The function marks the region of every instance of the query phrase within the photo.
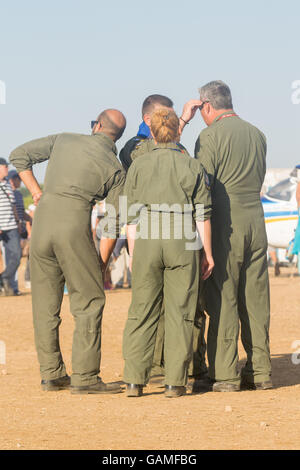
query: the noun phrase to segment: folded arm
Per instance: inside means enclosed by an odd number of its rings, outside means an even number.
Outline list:
[[[33,198],[34,203],[37,204],[42,194],[42,191],[32,171],[32,166],[37,163],[39,163],[49,159],[55,142],[58,135],[53,135],[46,137],[30,141],[18,147],[12,151],[9,158],[11,163],[17,170],[24,184],[30,192]]]

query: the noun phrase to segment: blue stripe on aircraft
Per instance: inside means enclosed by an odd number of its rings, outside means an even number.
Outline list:
[[[285,216],[298,215],[298,211],[285,211],[277,212],[273,211],[275,212],[268,212],[264,213],[265,218],[266,217],[270,217]]]
[[[266,203],[276,204],[278,202],[272,201],[268,199],[263,196],[262,198],[261,196],[261,202],[265,204]]]

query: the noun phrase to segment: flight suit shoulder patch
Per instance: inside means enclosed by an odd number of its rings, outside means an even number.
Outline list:
[[[207,189],[208,190],[210,191],[211,190],[211,186],[210,179],[208,174],[202,165],[203,174],[205,185]]]
[[[186,148],[180,143],[178,142],[177,141],[176,146],[180,149],[181,153],[185,153],[187,152]]]
[[[146,139],[136,138],[136,143],[134,149],[139,149],[137,148],[141,147],[142,144],[145,140]]]

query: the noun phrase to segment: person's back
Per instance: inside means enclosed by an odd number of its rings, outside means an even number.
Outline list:
[[[227,200],[229,206],[236,205],[240,217],[240,210],[247,218],[247,210],[251,209],[262,212],[262,207],[260,201],[260,193],[266,169],[266,141],[262,132],[252,125],[236,116],[228,117],[224,114],[224,118],[217,121],[201,132],[195,148],[195,157],[200,159],[201,163],[212,176],[212,195],[214,206],[220,215],[224,214],[224,204]],[[230,210],[232,217],[235,215],[235,211]],[[200,150],[205,146],[205,154]]]
[[[118,234],[119,197],[122,192],[125,174],[117,158],[117,151],[115,143],[123,133],[126,123],[125,117],[117,110],[104,110],[93,123],[93,136],[65,133],[31,141],[17,148],[11,153],[10,158],[32,195],[34,202],[38,204],[35,214],[31,239],[30,262],[33,311],[36,344],[40,366],[43,390],[59,390],[70,386],[70,379],[67,375],[60,349],[59,338],[60,310],[66,283],[70,300],[70,306],[76,325],[73,338],[72,359],[72,393],[116,393],[121,391],[119,385],[105,385],[98,376],[100,363],[101,331],[101,324],[105,298],[102,275],[106,268]],[[104,199],[115,208],[115,214],[109,215],[115,223],[109,224],[100,247],[101,257],[97,254],[91,231],[91,210],[96,199]],[[43,193],[32,172],[32,165],[49,159]]]
[[[136,135],[128,141],[120,152],[119,158],[126,173],[133,161],[153,151],[156,145],[150,130],[151,120],[152,114],[160,109],[166,109],[173,110],[173,103],[171,99],[162,95],[154,94],[147,97],[144,101],[142,107],[142,116],[143,120]],[[189,375],[194,378],[205,377],[207,370],[205,359],[206,344],[204,339],[205,325],[205,315],[200,305],[195,316],[194,340],[195,347],[193,355],[193,359],[190,364]],[[164,375],[164,369],[164,309],[162,308],[156,340],[155,354],[154,352],[152,375]],[[196,104],[195,100],[192,100],[185,105],[182,116],[180,118],[180,125],[179,134],[181,135],[182,130],[187,121],[185,121],[185,113],[192,109]],[[187,151],[181,143],[177,141],[175,147],[190,158]],[[166,186],[164,180],[162,187]]]
[[[200,88],[201,114],[208,127],[202,131],[196,143],[195,154],[211,177],[212,183],[212,239],[215,268],[212,276],[206,283],[206,309],[210,317],[208,336],[209,375],[215,382],[212,389],[219,392],[239,390],[241,385],[247,388],[271,388],[272,384],[270,380],[271,366],[268,334],[270,313],[268,272],[267,265],[267,241],[263,209],[260,199],[260,193],[266,170],[266,141],[262,132],[237,116],[233,109],[230,89],[223,81],[213,81]],[[241,372],[237,369],[238,359],[238,342],[240,323],[242,343],[247,354],[247,361]]]
[[[44,195],[49,194],[73,199],[73,205],[78,200],[85,202],[89,205],[94,202],[95,197],[101,199],[105,197],[105,183],[115,174],[117,170],[122,171],[122,168],[116,157],[116,149],[115,145],[110,138],[103,134],[94,134],[90,135],[72,134],[63,133],[56,136],[49,137],[52,146],[44,184]]]
[[[96,199],[101,200],[106,198],[110,188],[125,179],[123,169],[116,156],[117,150],[113,141],[106,135],[101,133],[89,135],[62,133],[30,142],[16,149],[11,155],[11,160],[19,169],[48,159],[48,164],[44,183],[43,194],[36,210],[33,232],[32,246],[43,243],[59,232],[59,236],[55,240],[56,245],[68,234],[76,236],[74,229],[84,231],[84,227],[89,227],[92,207]],[[108,197],[108,202],[118,208],[118,200],[111,193]],[[29,155],[29,161],[25,162],[18,156],[24,153]],[[35,225],[38,229],[38,237],[35,236]],[[45,230],[44,237],[40,235]]]
[[[167,143],[165,144],[156,144],[151,152],[146,154],[141,158],[134,161],[129,171],[129,177],[136,181],[134,188],[133,198],[137,195],[138,199],[136,202],[143,204],[150,210],[152,205],[166,205],[160,209],[167,212],[169,206],[171,212],[184,212],[184,205],[192,204],[193,191],[196,186],[201,170],[199,163],[180,150],[176,143]],[[135,178],[138,173],[140,178]],[[177,209],[172,208],[175,204]]]
[[[124,333],[123,349],[125,361],[124,380],[127,384],[127,396],[138,396],[142,394],[143,385],[148,382],[153,361],[154,349],[162,303],[164,302],[165,317],[164,348],[166,396],[173,397],[184,394],[192,348],[193,328],[198,297],[199,275],[199,259],[196,241],[196,225],[200,227],[200,232],[207,234],[203,237],[204,249],[210,255],[210,220],[211,202],[209,189],[206,185],[205,172],[199,163],[184,153],[176,143],[179,127],[179,120],[173,110],[156,110],[151,119],[151,132],[157,143],[152,151],[135,160],[130,166],[125,184],[124,193],[128,198],[128,226],[127,230],[129,253],[132,258],[132,300]],[[190,222],[194,221],[194,229],[191,234],[186,231],[185,218],[187,211]],[[213,267],[213,259],[208,257],[207,265],[203,270],[203,274],[209,276]],[[140,236],[134,241],[138,223]],[[187,243],[193,243],[193,247],[189,247]],[[168,217],[164,218],[166,212]]]
[[[246,262],[253,250],[266,249],[267,243],[264,214],[260,198],[260,193],[264,178],[266,166],[266,141],[264,135],[255,127],[232,113],[225,112],[207,128],[201,132],[195,148],[195,156],[200,161],[211,176],[212,184],[212,197],[213,211],[212,216],[213,242],[215,250],[219,249],[226,258],[231,251],[240,263]]]

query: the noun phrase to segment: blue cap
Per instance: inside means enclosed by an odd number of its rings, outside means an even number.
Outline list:
[[[0,165],[3,165],[8,166],[8,162],[3,158],[0,158]]]
[[[139,129],[137,135],[137,136],[141,137],[150,138],[151,136],[150,128],[149,128],[147,124],[144,121],[140,124]]]
[[[20,180],[20,177],[17,171],[15,170],[10,170],[8,173],[8,179],[19,178]]]

